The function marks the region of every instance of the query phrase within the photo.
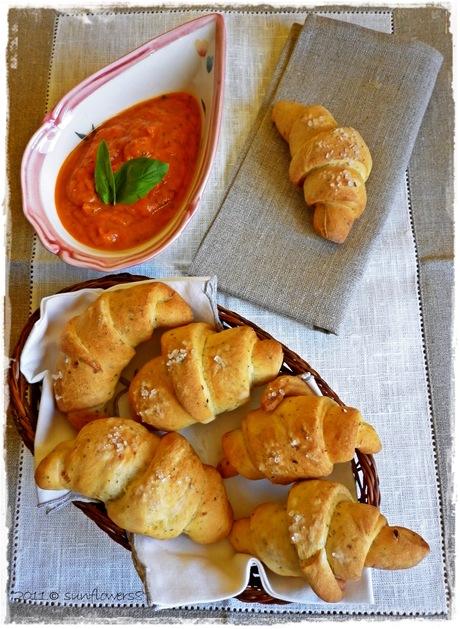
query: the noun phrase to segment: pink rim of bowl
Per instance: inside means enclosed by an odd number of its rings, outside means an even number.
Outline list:
[[[155,38],[92,75],[68,92],[45,118],[41,126],[29,141],[22,160],[21,181],[24,214],[34,228],[43,246],[69,264],[102,271],[113,271],[142,263],[160,254],[179,237],[198,207],[214,161],[221,124],[225,71],[226,40],[224,19],[219,13],[211,13],[195,19]],[[199,162],[194,180],[177,218],[158,236],[138,247],[124,251],[108,252],[90,248],[76,241],[63,227],[58,217],[54,201],[54,185],[61,165],[69,153],[81,140],[81,136],[111,117],[140,101],[173,91],[191,92],[202,106],[202,133]],[[123,89],[123,85],[129,85],[129,89]],[[147,78],[153,76],[151,83]]]

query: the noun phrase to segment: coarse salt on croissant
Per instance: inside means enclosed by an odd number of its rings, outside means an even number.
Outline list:
[[[355,501],[346,487],[339,483],[325,480],[305,480],[291,486],[286,503],[268,502],[257,506],[249,517],[236,520],[229,537],[236,551],[249,554],[258,558],[274,572],[283,576],[300,577],[306,580],[314,592],[326,602],[337,602],[342,599],[346,582],[359,580],[365,567],[393,570],[410,568],[418,564],[429,551],[429,546],[418,534],[404,527],[389,526],[386,519],[376,507]]]
[[[217,467],[224,478],[239,474],[251,480],[266,478],[277,484],[287,484],[300,479],[325,477],[332,473],[335,464],[347,462],[353,458],[356,448],[367,454],[373,454],[381,450],[381,444],[375,429],[365,422],[357,409],[341,406],[329,397],[315,395],[304,381],[298,376],[281,376],[266,387],[260,407],[249,411],[243,419],[241,426],[223,434],[222,441],[224,456]]]
[[[157,327],[171,327],[188,323],[193,320],[193,313],[190,307],[174,289],[161,282],[140,282],[115,290],[104,291],[86,310],[66,323],[59,340],[60,353],[53,373],[55,398],[58,407],[78,429],[86,423],[106,412],[105,405],[112,399],[122,371],[135,355],[135,349],[141,342],[149,340]]]
[[[326,239],[336,243],[343,243],[347,237],[354,222],[363,212],[367,203],[366,182],[372,169],[372,160],[368,147],[359,132],[351,127],[340,127],[328,110],[319,105],[303,105],[290,101],[275,102],[272,112],[272,119],[280,133],[289,144],[291,159],[289,170],[289,178],[295,186],[303,186],[304,196],[306,204],[314,209],[313,226],[316,233]]]
[[[172,433],[159,437],[137,421],[114,417],[94,420],[83,427],[75,438],[61,443],[39,463],[35,473],[35,479],[38,486],[44,489],[69,489],[88,498],[103,501],[112,521],[127,531],[161,539],[172,539],[184,533],[197,543],[208,544],[226,538],[233,524],[233,513],[221,477],[214,467],[203,464],[188,441],[178,433]]]
[[[129,391],[131,406],[134,414],[144,422],[162,430],[178,430],[195,423],[208,423],[221,413],[232,410],[248,402],[252,387],[266,383],[278,374],[283,360],[282,344],[274,340],[259,340],[255,331],[250,326],[240,326],[219,331],[204,322],[196,322],[166,331],[161,338],[162,356],[154,358],[143,366],[132,380]]]

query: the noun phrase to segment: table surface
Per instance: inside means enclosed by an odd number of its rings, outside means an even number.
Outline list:
[[[259,325],[310,362],[347,404],[358,406],[383,437],[384,449],[377,459],[382,491],[382,510],[393,523],[406,525],[429,537],[432,552],[427,562],[403,575],[373,574],[375,602],[365,608],[339,607],[345,615],[364,612],[375,615],[449,617],[453,575],[452,402],[453,168],[453,120],[451,40],[447,10],[428,6],[416,8],[326,7],[315,11],[380,30],[421,39],[441,51],[445,59],[407,173],[402,173],[400,194],[361,286],[359,301],[350,307],[348,330],[338,337],[326,335],[227,295],[219,294],[219,302]],[[8,211],[6,340],[11,350],[28,318],[43,297],[75,283],[102,275],[68,266],[44,250],[21,212],[20,163],[26,144],[48,110],[70,87],[98,68],[150,38],[207,11],[203,9],[146,9],[142,11],[115,9],[101,13],[75,9],[65,13],[49,9],[11,10],[9,17],[8,78],[10,91],[8,141]],[[82,618],[122,618],[129,622],[154,616],[160,623],[180,619],[211,619],[217,622],[246,622],[248,606],[236,600],[184,609],[154,610],[147,608],[140,583],[127,552],[114,544],[76,509],[47,516],[36,509],[31,455],[23,449],[12,419],[8,413],[6,436],[8,498],[13,520],[10,532],[10,584],[9,617],[15,621]],[[220,204],[225,187],[255,119],[271,75],[293,22],[303,23],[308,7],[260,10],[245,8],[222,10],[226,20],[228,43],[226,87],[227,95],[216,161],[197,218],[191,222],[180,239],[159,258],[128,271],[158,277],[183,276]],[[331,611],[325,605],[304,609],[300,606],[251,606],[253,623],[296,621]],[[97,33],[115,34],[125,25],[123,38],[92,37],[83,27],[86,23]],[[108,567],[116,564],[123,573],[107,582]],[[251,52],[242,65],[241,45]],[[387,297],[383,306],[379,296],[384,290]],[[44,566],[46,555],[53,560]]]

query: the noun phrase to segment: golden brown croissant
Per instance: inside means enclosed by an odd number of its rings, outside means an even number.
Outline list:
[[[194,320],[191,308],[174,289],[161,282],[134,283],[125,288],[103,292],[83,313],[67,322],[63,330],[59,343],[60,354],[53,374],[55,398],[58,407],[77,428],[105,412],[105,405],[113,396],[121,373],[135,355],[135,349],[140,343],[149,339],[157,327],[182,325]]]
[[[417,533],[402,527],[390,527],[377,507],[354,501],[349,491],[342,484],[324,480],[306,480],[294,484],[289,491],[286,503],[267,503],[257,506],[250,517],[235,520],[229,538],[237,552],[247,553],[258,558],[277,574],[304,578],[319,597],[328,602],[337,602],[342,600],[345,582],[360,580],[364,567],[369,567],[392,570],[409,568],[418,564],[429,551],[429,546]]]
[[[144,422],[162,430],[178,430],[195,423],[208,423],[221,413],[234,409],[246,403],[250,398],[250,391],[253,386],[266,383],[278,374],[283,360],[282,345],[274,340],[259,340],[254,330],[248,326],[241,326],[224,330],[218,332],[207,323],[197,322],[170,330],[163,334],[161,340],[162,356],[154,358],[142,367],[131,382],[129,393],[133,413]]]
[[[125,530],[161,539],[172,539],[184,533],[199,544],[208,544],[227,537],[233,522],[233,514],[221,477],[214,467],[203,465],[189,442],[180,433],[170,433],[160,438],[136,421],[119,418],[102,418],[86,424],[74,439],[61,443],[40,462],[35,473],[35,479],[39,487],[46,489],[69,489],[90,498],[104,502],[110,519]]]
[[[327,109],[318,105],[303,105],[289,101],[277,101],[272,109],[272,119],[280,133],[289,144],[291,157],[289,172],[290,179],[295,186],[303,186],[304,196],[307,205],[314,209],[313,226],[317,234],[326,239],[338,243],[344,242],[354,222],[364,211],[367,201],[365,184],[372,169],[372,159],[368,148],[358,131],[350,127],[340,127]]]
[[[251,480],[266,478],[277,484],[288,484],[296,480],[329,476],[333,470],[334,464],[348,462],[353,458],[356,448],[367,454],[373,454],[381,450],[381,443],[373,427],[366,423],[358,410],[348,407],[342,407],[329,397],[314,395],[310,388],[299,376],[281,376],[266,387],[259,408],[252,410],[243,418],[241,426],[223,435],[222,445],[225,456],[217,467],[224,478],[239,474]]]

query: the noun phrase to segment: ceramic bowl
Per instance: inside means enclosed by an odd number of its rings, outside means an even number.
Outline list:
[[[71,90],[45,118],[41,126],[28,143],[22,160],[21,181],[24,212],[45,247],[68,264],[104,271],[111,271],[139,264],[161,253],[179,236],[198,207],[208,178],[217,146],[221,120],[225,66],[225,27],[223,17],[216,12],[198,18],[153,39],[94,74]],[[195,176],[179,212],[164,232],[136,248],[117,252],[103,251],[86,246],[75,240],[61,224],[54,201],[54,185],[61,166],[68,155],[80,141],[81,135],[135,104],[162,94],[178,91],[191,92],[202,106],[202,133],[199,158]]]

